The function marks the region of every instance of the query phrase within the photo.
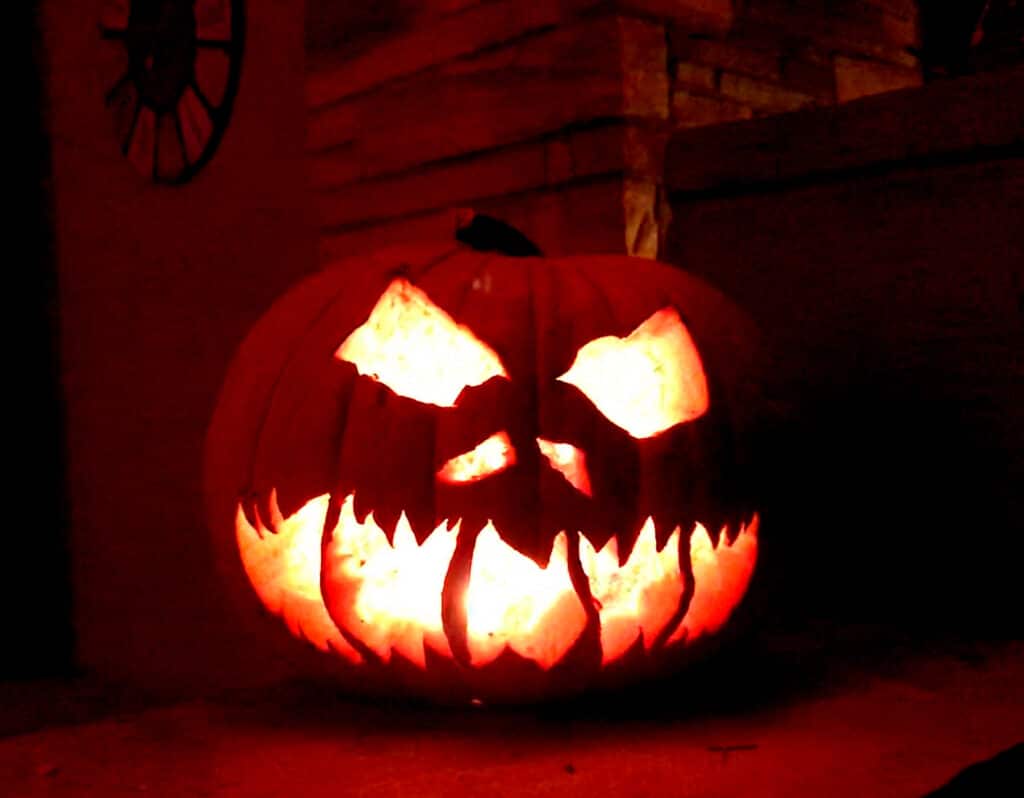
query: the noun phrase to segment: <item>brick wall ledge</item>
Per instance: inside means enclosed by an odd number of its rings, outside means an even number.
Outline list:
[[[760,119],[681,131],[671,136],[666,153],[665,184],[676,200],[689,195],[738,194],[775,188],[779,184],[810,182],[832,178],[853,170],[882,170],[935,163],[1019,156],[1024,152],[1024,67],[1006,71],[948,81],[867,98],[832,107],[806,110]]]

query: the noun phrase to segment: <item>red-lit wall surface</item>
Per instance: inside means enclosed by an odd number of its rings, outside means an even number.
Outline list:
[[[245,640],[227,631],[227,616],[210,555],[200,496],[203,434],[229,357],[249,326],[284,288],[315,267],[315,240],[311,231],[303,146],[303,4],[250,0],[247,48],[233,119],[213,160],[192,182],[180,187],[156,186],[139,176],[121,153],[103,97],[110,85],[109,43],[100,40],[98,2],[45,4],[42,19],[47,58],[61,326],[62,378],[66,397],[77,656],[82,666],[111,676],[152,683],[205,680],[224,672],[221,663],[245,653]]]
[[[809,362],[825,383],[874,340],[873,352],[888,352],[884,338],[909,334],[914,346],[934,347],[930,367],[970,363],[979,350],[952,343],[948,356],[932,333],[916,338],[913,313],[901,327],[895,314],[932,297],[940,313],[956,304],[959,274],[980,276],[979,301],[992,296],[999,342],[1012,330],[1013,288],[999,292],[1015,251],[1010,201],[1021,202],[1019,161],[1007,168],[988,163],[913,178],[877,173],[838,185],[720,197],[716,187],[667,207],[661,189],[677,192],[676,176],[663,174],[659,148],[668,132],[686,126],[688,99],[700,93],[681,84],[710,70],[718,83],[703,101],[733,102],[718,95],[723,86],[752,86],[738,78],[753,62],[705,63],[734,52],[702,43],[715,29],[682,36],[641,2],[616,4],[617,13],[592,11],[588,2],[551,4],[523,23],[521,2],[439,4],[467,15],[386,36],[377,50],[339,35],[332,64],[306,73],[302,4],[250,0],[246,56],[233,120],[212,163],[190,183],[177,189],[151,185],[122,157],[103,98],[111,79],[97,27],[100,1],[70,6],[49,0],[43,14],[50,105],[63,384],[66,396],[76,630],[80,664],[108,675],[151,684],[252,682],[282,673],[224,597],[205,526],[201,493],[202,440],[221,379],[237,343],[275,297],[325,257],[372,248],[392,238],[448,236],[452,205],[469,205],[507,217],[550,251],[628,251],[650,255],[668,230],[671,245],[661,253],[709,276],[742,300],[787,341],[820,340],[780,300],[797,298],[828,321],[828,274],[851,275],[843,290],[861,315],[832,338],[842,357]],[[798,73],[812,83],[838,76],[845,60]],[[998,407],[996,419],[1010,414],[1012,394],[1004,377]],[[849,293],[866,286],[893,302],[873,303]],[[857,487],[816,495],[819,512],[831,495],[848,501]],[[728,162],[729,152],[712,147],[695,161]],[[829,103],[839,98],[828,93],[792,107]],[[993,429],[1015,441],[1013,420]],[[989,519],[1007,513],[991,501]],[[793,368],[805,351],[791,346]],[[896,275],[898,292],[883,290]]]

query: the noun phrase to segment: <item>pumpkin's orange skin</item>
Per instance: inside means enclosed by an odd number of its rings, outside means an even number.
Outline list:
[[[751,324],[728,299],[699,279],[666,264],[620,256],[582,256],[558,259],[510,258],[456,244],[393,247],[370,256],[346,259],[305,280],[276,302],[244,340],[229,370],[208,432],[205,461],[205,490],[216,555],[231,593],[241,596],[241,613],[253,617],[259,606],[239,558],[236,527],[242,514],[270,530],[316,497],[339,492],[346,436],[386,416],[352,417],[353,374],[343,374],[336,354],[340,344],[364,321],[389,284],[400,276],[424,291],[434,303],[489,344],[507,366],[512,379],[529,379],[538,395],[553,383],[582,344],[601,336],[626,336],[660,307],[676,307],[699,350],[710,389],[712,426],[691,441],[694,451],[664,462],[683,462],[702,488],[688,492],[686,475],[673,473],[653,489],[644,480],[631,499],[637,512],[669,519],[659,526],[659,546],[664,546],[668,526],[702,523],[713,537],[732,535],[756,517],[747,475],[748,456],[743,444],[756,410],[754,368],[757,339]],[[542,665],[510,650],[480,666],[466,659],[465,642],[449,634],[450,651],[441,653],[428,645],[419,664],[397,653],[384,659],[351,640],[353,629],[341,629],[341,643],[315,641],[325,652],[318,657],[355,689],[421,693],[443,700],[519,701],[549,696],[665,671],[692,653],[694,639],[681,638],[666,646],[672,629],[662,630],[656,646],[634,645],[614,662],[602,662],[589,619],[588,627],[558,663]],[[542,520],[515,516],[521,498],[492,497],[479,510],[480,519],[493,518],[507,545],[543,566],[554,530],[542,530]],[[401,504],[404,485],[423,482],[416,470],[430,469],[429,458],[412,456],[409,473],[396,473],[393,484],[375,484],[371,502],[390,503],[412,518],[416,510]],[[616,530],[589,530],[583,523],[581,534],[592,534],[595,550],[608,542]],[[279,634],[274,646],[283,652],[302,647],[291,636]],[[654,495],[643,508],[636,495]],[[387,507],[369,507],[387,517]],[[460,515],[478,512],[460,505]],[[623,545],[636,541],[634,528]],[[720,627],[700,638],[712,640]]]

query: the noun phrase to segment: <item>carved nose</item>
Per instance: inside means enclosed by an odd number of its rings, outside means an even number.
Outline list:
[[[437,473],[437,478],[450,484],[475,482],[497,474],[516,464],[517,458],[516,450],[506,432],[502,431],[489,437],[471,450],[448,460]],[[537,437],[536,442],[539,450],[551,467],[562,475],[569,484],[588,497],[592,496],[590,478],[586,464],[586,456],[582,450],[570,443],[552,441]]]
[[[592,496],[590,479],[586,464],[586,458],[584,452],[570,443],[549,441],[543,438],[536,438],[541,453],[547,460],[551,467],[557,471],[576,489],[589,497]]]
[[[448,460],[437,472],[438,479],[451,484],[475,482],[503,471],[517,463],[516,451],[506,431],[502,430],[486,439],[472,449]]]

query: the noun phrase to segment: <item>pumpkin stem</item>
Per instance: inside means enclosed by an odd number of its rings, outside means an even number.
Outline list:
[[[519,230],[496,218],[469,210],[458,212],[455,238],[478,252],[497,252],[512,257],[522,257],[539,256],[543,254],[539,247]]]

